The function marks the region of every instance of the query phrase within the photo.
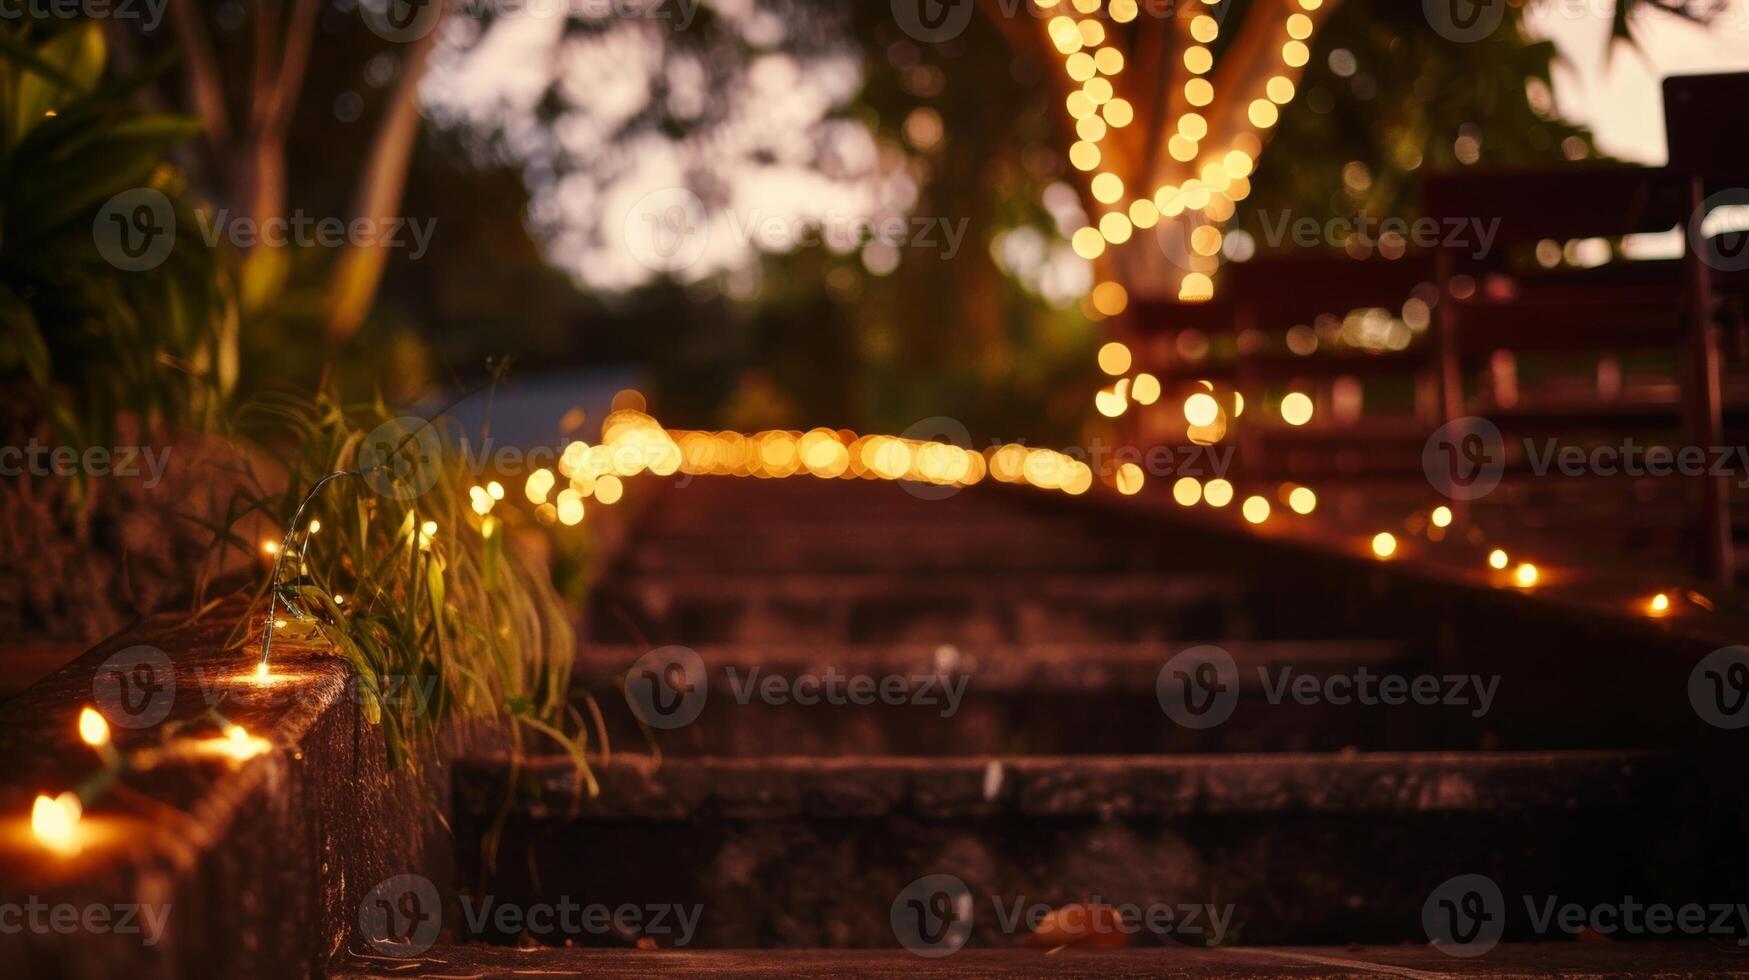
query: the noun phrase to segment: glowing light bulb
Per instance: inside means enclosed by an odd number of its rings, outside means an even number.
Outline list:
[[[1299,487],[1290,492],[1288,500],[1290,508],[1298,514],[1305,515],[1312,513],[1316,509],[1317,501],[1315,493],[1310,488]]]
[[[1447,527],[1452,523],[1453,515],[1449,507],[1442,505],[1437,507],[1432,511],[1430,519],[1434,527],[1443,528]]]
[[[1535,565],[1529,562],[1519,563],[1514,571],[1513,576],[1515,584],[1522,588],[1528,588],[1533,586],[1538,582],[1539,572]]]
[[[1374,554],[1381,559],[1390,557],[1397,551],[1397,541],[1394,535],[1388,532],[1380,532],[1373,537],[1371,544],[1371,548]]]
[[[322,525],[318,518],[313,518],[309,521],[308,528],[308,533],[313,534],[318,533],[321,529]]]
[[[279,546],[277,542],[272,540],[262,542],[261,549],[264,554],[271,557],[277,555],[279,551]]]
[[[1243,504],[1241,510],[1245,519],[1252,524],[1262,524],[1268,519],[1271,509],[1269,503],[1263,497],[1254,495],[1246,499]]]
[[[1664,593],[1657,593],[1651,600],[1649,606],[1652,613],[1656,615],[1660,615],[1666,613],[1670,608],[1670,600],[1668,595]]]
[[[1499,549],[1495,549],[1490,552],[1488,560],[1490,567],[1499,570],[1504,570],[1507,566],[1509,562],[1509,555],[1503,550]]]
[[[1184,404],[1184,417],[1192,426],[1207,426],[1215,423],[1219,413],[1219,405],[1213,397],[1205,392],[1198,392],[1188,397]]]
[[[31,819],[32,833],[44,847],[62,854],[75,854],[81,849],[76,829],[82,817],[82,807],[77,796],[70,792],[64,792],[54,798],[39,793],[34,802]]]
[[[1116,485],[1119,492],[1125,495],[1134,495],[1142,489],[1145,475],[1141,467],[1134,463],[1124,463],[1119,468],[1116,475]]]
[[[1102,346],[1097,355],[1097,361],[1102,371],[1109,375],[1119,376],[1128,372],[1133,362],[1132,352],[1124,343],[1113,341]]]
[[[1282,398],[1280,409],[1281,416],[1288,424],[1296,426],[1305,425],[1313,416],[1313,404],[1310,397],[1300,392],[1291,392]]]
[[[102,715],[91,707],[84,707],[79,717],[78,727],[81,738],[86,744],[95,747],[108,744],[111,736],[109,725]]]

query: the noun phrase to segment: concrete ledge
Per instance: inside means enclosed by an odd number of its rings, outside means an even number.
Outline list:
[[[1452,958],[1429,946],[1369,947],[1296,947],[1164,948],[1048,953],[1043,949],[966,950],[938,959],[924,959],[901,950],[655,951],[611,951],[568,949],[517,949],[471,946],[435,947],[413,967],[373,973],[370,964],[355,963],[335,977],[431,977],[520,978],[538,974],[633,980],[659,976],[696,977],[1089,978],[1267,978],[1475,977],[1480,978],[1749,976],[1749,959],[1705,944],[1638,943],[1598,944],[1505,944],[1474,960]]]
[[[164,922],[157,942],[109,928],[29,928],[0,938],[0,958],[9,974],[67,977],[298,976],[319,975],[328,956],[341,951],[355,930],[358,904],[373,885],[391,872],[421,865],[424,811],[412,777],[386,771],[381,733],[364,722],[348,696],[349,667],[332,653],[275,643],[274,671],[282,680],[266,687],[249,681],[253,650],[222,649],[243,604],[234,601],[189,626],[181,615],[155,618],[101,645],[0,708],[0,757],[9,761],[0,783],[0,902],[89,909],[153,906]],[[99,767],[95,753],[77,737],[77,717],[88,703],[103,706],[120,751],[162,748],[173,730],[181,750],[219,733],[200,718],[215,706],[230,721],[272,744],[266,752],[242,762],[214,753],[181,756],[124,777],[121,785],[90,805],[80,827],[84,850],[73,856],[47,852],[30,835],[29,816],[36,793],[69,791]],[[143,646],[161,653],[171,673],[151,669],[118,682],[111,657]],[[132,702],[120,705],[114,693],[123,682]]]

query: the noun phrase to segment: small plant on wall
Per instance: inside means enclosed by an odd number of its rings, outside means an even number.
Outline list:
[[[597,788],[587,757],[590,731],[601,732],[599,712],[586,696],[587,720],[572,700],[570,679],[576,641],[571,621],[544,565],[529,555],[528,536],[542,534],[512,508],[496,509],[503,488],[477,485],[454,449],[449,421],[397,417],[382,403],[346,407],[337,397],[267,394],[250,401],[239,414],[240,427],[275,454],[288,479],[277,492],[256,480],[238,513],[239,526],[257,514],[282,531],[257,545],[272,559],[272,569],[232,640],[258,658],[258,672],[270,676],[274,646],[313,640],[345,656],[356,672],[359,699],[368,722],[380,726],[391,765],[420,761],[445,722],[498,723],[515,758],[530,737],[555,743],[575,760],[578,778],[592,795]],[[233,545],[252,546],[234,533]]]

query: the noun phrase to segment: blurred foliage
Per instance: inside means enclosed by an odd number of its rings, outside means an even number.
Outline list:
[[[237,334],[227,288],[174,173],[163,164],[168,149],[194,136],[199,127],[184,117],[142,112],[134,92],[164,66],[156,65],[132,77],[104,81],[107,52],[102,31],[92,22],[18,20],[0,23],[0,375],[32,387],[62,439],[75,446],[103,444],[123,411],[149,424],[200,425],[218,412],[235,379]],[[176,241],[164,263],[146,271],[122,273],[99,252],[96,222],[105,203],[119,193],[144,186],[164,193],[176,213]]]

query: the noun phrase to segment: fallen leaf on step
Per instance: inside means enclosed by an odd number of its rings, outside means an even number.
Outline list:
[[[1110,906],[1085,903],[1072,903],[1053,910],[1044,917],[1027,940],[1029,945],[1053,947],[1053,951],[1068,946],[1092,949],[1118,948],[1126,944],[1128,937],[1117,911]]]

